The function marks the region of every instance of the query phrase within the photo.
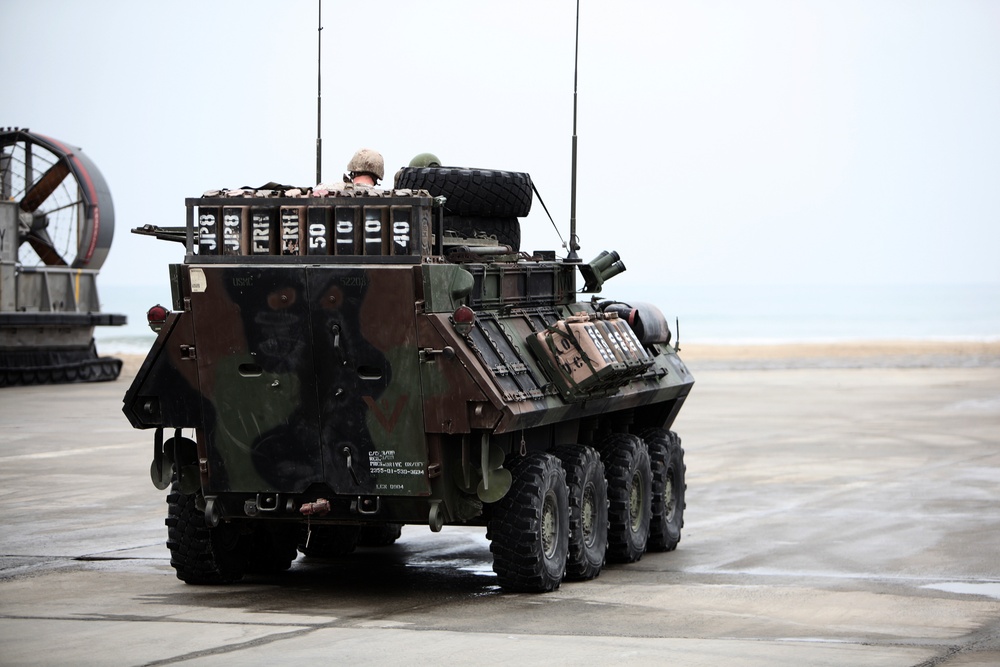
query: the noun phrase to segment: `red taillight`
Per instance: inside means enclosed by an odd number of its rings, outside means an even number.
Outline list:
[[[462,305],[452,314],[452,323],[456,331],[461,335],[466,335],[470,332],[475,320],[475,312],[467,306]]]
[[[158,333],[163,326],[170,312],[169,310],[161,305],[157,304],[149,309],[147,312],[147,321],[152,331]]]

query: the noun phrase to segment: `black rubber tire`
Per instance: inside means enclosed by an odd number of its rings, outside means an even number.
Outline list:
[[[511,246],[512,250],[520,251],[521,234],[520,221],[515,217],[499,217],[495,218],[478,216],[444,216],[444,231],[453,231],[463,238],[480,238],[484,236],[495,238],[499,244]]]
[[[361,527],[357,541],[357,546],[366,547],[384,547],[393,545],[400,537],[403,524],[395,523],[387,523],[385,524],[367,525]]]
[[[171,565],[176,571],[177,577],[188,584],[224,584],[236,582],[243,578],[246,567],[246,537],[237,525],[230,523],[220,523],[216,528],[209,528],[205,523],[203,510],[197,508],[195,495],[181,493],[175,480],[167,497],[168,515],[166,522],[168,529],[167,545],[171,554]]]
[[[528,173],[481,169],[468,169],[452,167],[416,168],[404,167],[396,174],[395,189],[420,189],[428,191],[432,196],[446,196],[445,215],[501,217],[526,217],[530,211],[532,200],[532,183]]]
[[[609,503],[608,562],[628,563],[638,561],[645,551],[649,533],[652,498],[652,475],[649,455],[646,445],[639,437],[629,434],[614,434],[603,442],[600,451],[605,465]]]
[[[568,555],[569,525],[568,489],[565,472],[558,458],[544,452],[529,452],[524,456],[513,459],[508,466],[513,478],[512,484],[506,495],[494,505],[487,531],[487,539],[491,540],[490,549],[494,557],[493,567],[501,587],[512,592],[540,593],[557,589],[563,580]]]
[[[675,432],[662,429],[653,429],[642,434],[649,450],[653,475],[652,498],[652,512],[649,539],[647,543],[647,551],[672,551],[676,548],[681,538],[681,531],[684,525],[684,511],[686,507],[686,467],[684,463],[684,453],[679,436]]]
[[[311,529],[312,533],[308,540],[308,547],[306,544],[309,528],[304,526],[300,533],[300,540],[297,549],[306,556],[312,558],[331,558],[345,555],[354,551],[357,545],[360,534],[360,526],[354,525],[320,525],[312,524]]]
[[[298,554],[297,548],[298,534],[299,530],[297,525],[263,523],[262,521],[255,528],[250,538],[251,542],[251,548],[247,550],[246,572],[252,574],[276,574],[288,570]]]
[[[582,581],[598,577],[605,562],[608,542],[608,498],[604,466],[596,450],[588,446],[569,445],[553,448],[550,452],[559,457],[566,472],[566,478],[569,491],[570,529],[566,575],[566,579]]]

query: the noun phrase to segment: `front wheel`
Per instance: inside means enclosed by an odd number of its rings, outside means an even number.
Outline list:
[[[661,429],[654,429],[643,434],[649,450],[653,473],[653,489],[651,525],[647,549],[651,551],[672,551],[676,548],[681,538],[681,530],[684,524],[685,496],[686,490],[684,454],[679,436],[674,432]]]
[[[488,526],[487,535],[494,558],[493,568],[502,587],[513,592],[548,592],[558,588],[564,576],[567,560],[569,533],[569,505],[565,471],[557,458],[543,452],[530,452],[516,459],[509,468],[513,479],[511,487],[505,496],[495,504]]]

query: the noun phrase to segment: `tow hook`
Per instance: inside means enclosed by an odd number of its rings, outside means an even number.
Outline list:
[[[358,513],[368,515],[378,514],[380,508],[380,496],[370,497],[365,497],[359,496],[357,500],[356,507]]]
[[[311,516],[322,516],[328,514],[331,509],[330,503],[327,499],[319,498],[315,502],[309,503],[304,503],[299,509],[300,513],[307,517],[307,533],[304,547],[308,548],[311,541],[312,531]]]
[[[273,494],[264,495],[258,493],[255,500],[246,500],[244,504],[244,511],[247,516],[256,516],[261,512],[274,512],[278,510],[280,502],[279,494]]]
[[[327,514],[330,512],[331,508],[329,500],[323,498],[319,498],[315,502],[309,503],[304,503],[299,509],[300,513],[305,516],[322,516]]]

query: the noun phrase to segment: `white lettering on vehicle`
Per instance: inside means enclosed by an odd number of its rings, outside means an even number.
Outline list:
[[[393,238],[395,243],[404,248],[408,248],[410,237],[410,224],[406,221],[398,221],[393,223]]]
[[[320,223],[312,223],[309,227],[309,240],[310,248],[325,248],[327,243],[325,238],[326,226]]]
[[[229,249],[234,249],[238,252],[240,242],[239,239],[240,215],[227,214],[223,216],[223,229],[224,245]]]
[[[199,245],[206,250],[213,251],[217,250],[217,242],[215,238],[215,234],[216,216],[212,214],[203,214],[199,216]]]

